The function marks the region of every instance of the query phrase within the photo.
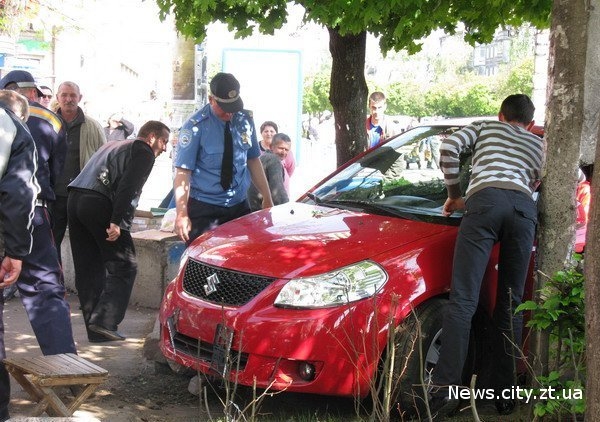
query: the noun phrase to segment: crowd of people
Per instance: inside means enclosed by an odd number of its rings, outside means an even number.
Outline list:
[[[75,283],[89,341],[93,343],[122,340],[126,338],[116,330],[124,317],[135,278],[137,266],[130,229],[136,205],[143,186],[153,167],[155,158],[165,151],[170,135],[170,128],[159,121],[147,121],[133,139],[127,139],[133,132],[133,126],[120,116],[112,115],[106,128],[83,112],[79,104],[82,98],[78,84],[70,80],[59,83],[55,97],[51,88],[37,85],[32,74],[23,70],[13,70],[0,79],[0,192],[1,196],[0,217],[0,243],[4,258],[0,267],[0,288],[7,289],[15,285],[43,355],[77,353],[66,295],[60,252],[62,241],[68,226],[75,273]],[[0,421],[9,420],[10,382],[4,363],[0,362]],[[0,360],[5,357],[4,333],[2,319],[3,299],[0,303]]]
[[[251,212],[290,201],[289,182],[296,168],[291,139],[272,121],[264,121],[257,132],[252,112],[244,108],[239,82],[233,74],[219,72],[210,80],[208,103],[185,121],[175,138],[171,137],[171,128],[157,120],[146,121],[135,134],[133,124],[117,113],[110,116],[105,127],[85,113],[79,105],[82,97],[78,83],[63,80],[56,89],[37,85],[33,76],[25,70],[13,70],[0,79],[0,181],[3,260],[0,267],[0,288],[16,285],[43,355],[77,353],[65,291],[60,251],[67,227],[73,256],[76,288],[89,342],[95,343],[125,340],[117,328],[124,318],[138,268],[130,230],[136,206],[156,158],[175,140],[172,202],[176,215],[173,231],[187,244],[214,227]],[[441,354],[434,376],[436,386],[459,384],[478,287],[493,244],[502,241],[499,280],[498,309],[495,319],[498,327],[497,362],[506,376],[498,375],[498,389],[513,384],[514,362],[508,328],[521,326],[512,313],[522,293],[536,221],[535,205],[531,197],[539,181],[543,155],[543,140],[527,131],[532,126],[533,104],[524,94],[507,97],[500,110],[499,121],[474,124],[444,139],[426,139],[419,149],[429,167],[442,170],[448,193],[444,214],[466,208],[457,239],[450,303],[444,323]],[[365,129],[371,147],[398,133],[385,115],[386,99],[382,92],[370,94]],[[456,159],[464,148],[474,148],[474,170],[465,202],[456,188]],[[490,149],[515,174],[528,174],[528,179],[494,177],[485,168]],[[4,364],[0,363],[0,422],[8,419],[10,384]],[[448,399],[447,387],[432,392],[430,405],[435,412],[449,414],[458,404]],[[0,300],[0,358],[5,357],[2,308]],[[501,414],[512,412],[513,402],[496,403]],[[515,150],[520,150],[526,159],[515,163],[509,156]]]
[[[19,250],[20,268],[14,287],[22,301],[43,354],[76,353],[62,269],[61,245],[68,227],[75,274],[75,284],[89,342],[96,343],[126,339],[117,329],[124,317],[137,272],[136,258],[130,231],[136,205],[157,157],[167,149],[170,138],[175,147],[173,158],[174,173],[172,205],[178,210],[174,231],[188,244],[208,229],[254,210],[289,201],[289,180],[295,169],[290,136],[279,132],[276,122],[266,122],[256,132],[252,112],[244,109],[238,80],[229,73],[218,73],[211,81],[209,103],[186,121],[175,137],[171,137],[171,129],[161,121],[147,121],[136,133],[133,124],[118,113],[112,114],[104,126],[84,112],[80,105],[82,98],[80,87],[74,81],[62,81],[55,92],[49,87],[37,85],[32,74],[23,70],[13,70],[0,79],[0,102],[7,117],[4,122],[9,126],[26,127],[35,151],[34,173],[29,182],[35,194],[29,222],[22,227],[32,237],[26,254]],[[3,340],[0,334],[0,348],[4,351]]]

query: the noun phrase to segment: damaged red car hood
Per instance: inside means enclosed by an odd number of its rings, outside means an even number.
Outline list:
[[[400,218],[293,202],[253,213],[218,227],[195,240],[188,250],[189,256],[210,265],[277,278],[287,278],[315,275],[367,259],[374,259],[379,254],[452,229],[450,226],[412,221]]]

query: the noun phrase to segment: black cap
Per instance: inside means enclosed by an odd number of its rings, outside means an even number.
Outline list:
[[[16,83],[19,88],[36,88],[38,96],[42,96],[43,92],[39,89],[32,75],[28,72],[24,70],[13,70],[5,75],[0,81],[0,88],[4,89],[12,83]]]
[[[213,77],[210,83],[210,91],[212,96],[222,110],[228,113],[234,113],[243,110],[243,102],[239,94],[240,86],[239,82],[232,74],[219,72]]]

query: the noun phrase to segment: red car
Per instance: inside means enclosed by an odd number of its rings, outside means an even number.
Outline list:
[[[461,128],[465,123],[444,122],[414,128],[370,150],[338,169],[297,201],[253,213],[223,225],[201,236],[186,250],[178,277],[167,287],[160,311],[161,335],[160,347],[167,359],[209,375],[223,377],[238,384],[260,388],[327,395],[365,397],[370,395],[385,363],[394,360],[395,400],[404,409],[410,409],[422,393],[420,386],[437,361],[443,312],[450,285],[454,244],[461,215],[442,216],[442,206],[447,196],[442,173],[437,166],[439,144],[443,138]],[[489,319],[495,303],[497,249],[489,262],[481,293],[480,308],[474,321],[476,339],[485,340]],[[470,153],[462,157],[463,190],[467,187],[470,171]],[[485,341],[473,342],[472,350],[484,359],[473,360],[473,366],[485,362]],[[409,156],[416,150],[421,154],[421,166],[411,165]],[[424,363],[424,380],[420,377],[420,361]],[[417,319],[420,323],[421,342],[417,338]],[[423,357],[418,357],[421,343]]]

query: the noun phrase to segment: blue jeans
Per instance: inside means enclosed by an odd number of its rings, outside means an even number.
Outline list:
[[[468,199],[456,242],[454,257],[450,298],[443,324],[440,356],[433,375],[433,385],[461,385],[461,377],[468,349],[472,317],[477,309],[481,285],[494,243],[500,242],[496,304],[493,315],[494,332],[494,387],[497,391],[515,385],[515,356],[518,356],[506,336],[520,346],[522,333],[522,316],[514,314],[515,308],[521,303],[534,240],[537,217],[536,205],[529,195],[518,191],[493,188],[487,188],[475,193]]]

